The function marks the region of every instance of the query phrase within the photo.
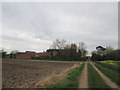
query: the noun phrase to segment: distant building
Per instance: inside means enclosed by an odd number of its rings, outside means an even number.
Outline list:
[[[33,51],[28,51],[24,52],[18,52],[16,56],[16,58],[23,59],[29,59],[33,57],[35,57],[46,56],[47,54],[47,52],[43,52],[37,53]]]
[[[46,52],[41,52],[39,53],[35,53],[35,57],[46,56],[47,56],[48,53]]]

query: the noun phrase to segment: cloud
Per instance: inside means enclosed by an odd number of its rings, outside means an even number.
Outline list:
[[[116,48],[117,48],[118,34],[118,24],[117,19],[118,21],[118,16],[117,3],[111,2],[105,3],[107,2],[100,3],[96,2],[87,2],[85,3],[81,2],[77,3],[73,2],[69,2],[53,3],[54,2],[47,3],[41,2],[37,3],[31,2],[33,3],[28,2],[14,3],[15,2],[11,3],[7,2],[9,3],[3,3],[2,8],[3,22],[2,20],[3,26],[3,44],[5,48],[9,46],[9,50],[15,49],[24,50],[35,50],[39,51],[46,50],[51,45],[52,41],[58,38],[62,39],[63,38],[67,40],[69,42],[85,42],[87,45],[88,50],[92,50],[93,49],[98,45],[108,46],[110,45]]]

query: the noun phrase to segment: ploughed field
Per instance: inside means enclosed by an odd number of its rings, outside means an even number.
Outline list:
[[[43,60],[45,61],[31,60],[22,60],[16,59],[18,60],[7,59],[3,59],[2,62],[2,87],[5,88],[24,88],[31,87],[33,88],[38,81],[39,83],[39,81],[44,79],[48,76],[54,73],[57,74],[61,73],[64,70],[71,67],[75,64],[79,62],[72,62],[56,61],[47,61]]]

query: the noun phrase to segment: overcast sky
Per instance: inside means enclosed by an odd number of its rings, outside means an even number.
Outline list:
[[[86,43],[88,51],[95,50],[95,46],[101,45],[105,47],[110,45],[111,46],[115,48],[117,48],[118,44],[118,3],[108,2],[107,3],[103,2],[104,3],[96,2],[85,2],[87,3],[79,2],[74,3],[72,2],[62,2],[52,3],[54,2],[47,3],[41,2],[37,3],[31,2],[33,3],[27,2],[28,3],[23,2],[19,3],[10,2],[6,3],[2,3],[2,23],[3,27],[2,29],[3,31],[2,36],[3,42],[3,46],[1,46],[7,50],[7,51],[14,50],[24,51],[27,50],[39,51],[43,51],[49,48],[49,47],[56,38],[63,39],[64,39],[69,42],[73,43],[82,42]]]

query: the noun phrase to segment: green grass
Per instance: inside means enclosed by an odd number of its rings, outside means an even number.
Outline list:
[[[100,61],[100,62],[113,65],[118,66],[120,65],[120,61],[107,60],[105,61]]]
[[[88,84],[89,88],[110,88],[103,80],[100,76],[92,66],[91,64],[88,64]]]
[[[119,66],[120,63],[115,62],[117,63],[115,64],[109,64],[105,62],[99,62],[99,61],[95,63],[99,64],[102,65],[102,66],[112,70],[118,72],[116,73],[120,73],[120,64]]]
[[[95,66],[103,72],[101,73],[103,73],[108,77],[114,82],[119,85],[120,85],[120,79],[119,76],[120,78],[120,73],[117,73],[117,72],[113,70],[108,68],[109,67],[102,66],[104,65],[98,64],[96,62]]]
[[[46,87],[51,88],[77,88],[78,86],[78,78],[80,75],[84,67],[84,65],[83,63],[80,67],[72,69],[69,73],[68,71],[68,74],[66,78],[64,80],[56,82],[56,83]]]

